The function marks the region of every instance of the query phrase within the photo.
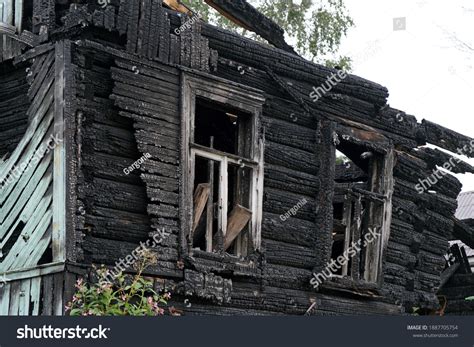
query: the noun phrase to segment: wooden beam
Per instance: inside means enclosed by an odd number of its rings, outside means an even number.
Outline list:
[[[187,15],[190,16],[194,15],[194,12],[189,8],[183,4],[178,0],[163,0],[163,3],[170,8],[176,11]]]
[[[435,145],[452,152],[458,154],[463,154],[471,158],[474,158],[474,139],[470,137],[461,134],[437,124],[426,120],[423,120],[420,127],[424,133],[426,137],[426,141],[431,144]]]
[[[459,273],[465,274],[469,274],[472,273],[469,262],[464,247],[459,247],[459,245],[455,243],[450,247],[450,251],[454,257],[457,263],[459,263]]]
[[[459,263],[456,263],[452,265],[445,269],[441,275],[441,282],[438,288],[438,290],[439,290],[444,287],[444,286],[449,280],[456,272],[458,269],[460,265]]]
[[[276,47],[292,54],[297,55],[293,48],[286,43],[284,36],[284,30],[272,20],[265,16],[244,0],[234,0],[230,1],[226,0],[205,0],[205,2],[231,21],[247,30],[254,32]]]
[[[469,247],[474,248],[474,228],[470,226],[463,221],[456,218],[453,218],[454,223],[453,234],[454,238],[460,240]]]

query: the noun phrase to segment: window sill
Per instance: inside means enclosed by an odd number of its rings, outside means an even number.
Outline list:
[[[222,274],[228,273],[230,274],[257,277],[261,275],[261,270],[259,266],[259,255],[257,252],[253,253],[246,257],[240,257],[226,253],[213,253],[207,252],[197,249],[193,249],[192,254],[188,257],[188,261],[197,269],[203,269],[201,270],[211,271]]]
[[[369,298],[381,298],[380,287],[377,283],[369,282],[362,280],[355,280],[349,277],[334,276],[320,286],[324,289],[335,291],[349,293],[357,296]]]

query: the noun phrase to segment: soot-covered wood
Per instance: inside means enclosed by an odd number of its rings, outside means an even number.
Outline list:
[[[444,255],[454,235],[472,244],[472,227],[453,219],[461,183],[449,174],[426,186],[436,167],[453,159],[440,150],[418,147],[430,143],[451,151],[472,146],[472,139],[428,121],[420,123],[414,117],[387,105],[388,91],[384,86],[350,74],[316,102],[309,97],[312,90],[337,71],[310,62],[287,51],[258,43],[218,28],[199,22],[164,8],[159,0],[132,1],[114,0],[104,10],[96,4],[66,6],[57,3],[54,14],[50,0],[34,1],[34,13],[41,13],[41,20],[32,24],[35,35],[44,24],[53,39],[73,38],[72,67],[74,83],[66,95],[72,112],[68,116],[69,153],[71,182],[69,228],[74,228],[72,260],[87,268],[92,263],[104,263],[110,266],[128,255],[144,241],[164,230],[169,234],[154,250],[159,255],[159,263],[147,270],[157,283],[171,283],[179,298],[190,298],[192,306],[183,308],[187,314],[303,314],[316,301],[315,314],[400,314],[414,306],[436,309],[439,304],[437,295],[445,265]],[[184,177],[181,142],[181,71],[213,76],[261,90],[265,98],[262,117],[262,131],[265,135],[265,175],[261,249],[247,260],[223,253],[207,253],[195,249],[193,257],[183,249],[183,227],[179,213],[187,206],[180,188]],[[311,273],[321,271],[330,259],[333,223],[333,201],[342,200],[341,189],[352,182],[366,179],[364,172],[335,164],[336,134],[359,140],[358,146],[385,153],[395,148],[393,214],[387,248],[384,253],[382,283],[378,285],[346,281],[328,281],[316,290],[310,285]],[[23,72],[2,63],[0,105],[0,154],[10,151],[21,138],[25,104],[20,96],[25,87]],[[260,17],[241,1],[231,4],[213,1],[240,20],[269,35],[276,46],[284,48],[279,30],[271,32],[272,26],[253,19]],[[445,288],[454,299],[452,312],[462,312],[465,308],[460,299],[472,279],[455,275]],[[471,165],[456,161],[455,173],[474,172]],[[46,279],[43,285],[47,292],[61,288],[52,279]],[[151,156],[128,174],[124,171],[147,153]],[[35,57],[47,44],[24,52],[25,59]],[[45,313],[52,313],[50,298],[45,298]],[[286,213],[298,204],[302,206],[287,218]],[[33,71],[45,76],[49,71]]]

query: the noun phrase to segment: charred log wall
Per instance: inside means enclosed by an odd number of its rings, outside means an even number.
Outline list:
[[[27,73],[24,68],[15,68],[11,62],[7,62],[0,65],[0,157],[13,152],[26,130],[28,120],[27,111],[29,104],[28,93],[29,85],[27,81]]]
[[[193,314],[302,314],[315,302],[316,314],[399,313],[403,310],[397,304],[411,305],[420,302],[429,307],[437,306],[436,291],[443,266],[443,256],[452,227],[451,220],[460,183],[448,176],[434,188],[436,193],[417,194],[415,184],[431,172],[429,162],[412,151],[420,141],[416,119],[386,106],[387,89],[377,84],[351,75],[315,104],[309,96],[313,86],[321,85],[334,70],[318,66],[284,52],[242,38],[213,27],[195,28],[180,37],[169,33],[185,21],[173,15],[167,16],[152,3],[152,10],[164,17],[159,36],[148,33],[144,42],[141,20],[149,20],[146,9],[133,5],[132,12],[107,9],[105,14],[94,12],[94,24],[127,35],[126,44],[88,42],[75,53],[77,85],[77,140],[81,168],[77,188],[78,204],[77,229],[86,235],[81,246],[85,262],[113,264],[131,253],[137,246],[163,227],[172,233],[157,249],[161,262],[151,271],[165,280],[155,280],[161,288],[166,281],[175,284],[179,295],[194,295],[193,306],[186,311]],[[265,190],[261,256],[253,266],[239,264],[230,259],[209,255],[199,262],[186,258],[181,249],[179,215],[180,150],[180,72],[175,63],[206,72],[212,71],[217,76],[262,90],[266,98],[263,113],[265,133]],[[395,172],[394,215],[388,248],[384,256],[384,283],[379,296],[368,298],[347,286],[316,293],[310,286],[311,273],[322,268],[329,259],[333,176],[333,122],[361,127],[385,138],[398,150]],[[153,157],[127,176],[122,171],[148,152]],[[285,221],[279,217],[304,198],[307,202],[295,216]],[[199,52],[200,61],[193,61],[193,52]]]

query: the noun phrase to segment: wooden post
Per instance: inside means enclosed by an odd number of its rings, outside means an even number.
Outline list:
[[[343,252],[347,250],[349,248],[351,239],[352,214],[352,198],[349,194],[345,195],[347,196],[345,203],[344,201],[343,214],[343,221],[345,226],[345,230],[344,243]],[[343,265],[341,275],[343,276],[347,276],[348,274],[348,263],[347,263]]]
[[[206,236],[206,252],[212,252],[213,225],[214,211],[214,161],[210,160],[208,164],[208,181],[210,189],[209,192],[209,198],[207,203]],[[210,136],[210,148],[213,148],[214,144],[214,136]]]
[[[15,21],[14,23],[17,29],[17,32],[20,34],[22,31],[23,8],[24,3],[23,5],[24,0],[14,0],[15,2],[15,13],[14,15]]]
[[[65,41],[56,42],[55,71],[54,110],[54,128],[53,135],[55,139],[53,177],[53,200],[52,204],[53,212],[52,241],[53,262],[65,261],[66,249],[65,236],[66,232],[66,156],[64,131],[65,95],[66,82],[65,69],[66,65],[69,60],[70,44]]]

